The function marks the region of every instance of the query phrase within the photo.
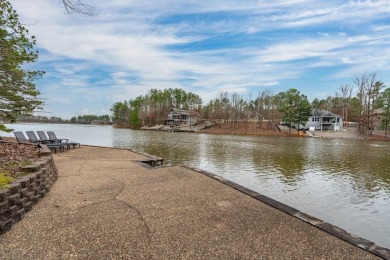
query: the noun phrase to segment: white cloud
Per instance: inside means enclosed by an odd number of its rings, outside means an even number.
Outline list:
[[[267,1],[233,1],[225,0],[207,1],[159,1],[155,0],[139,1],[114,0],[108,1],[89,1],[98,10],[95,16],[66,15],[60,3],[52,0],[40,0],[32,1],[14,0],[13,4],[33,35],[37,37],[38,47],[43,50],[38,65],[46,66],[48,80],[39,81],[46,85],[39,87],[53,113],[65,114],[82,112],[85,106],[90,106],[90,112],[100,113],[108,110],[113,103],[145,94],[151,88],[183,88],[201,94],[205,100],[222,89],[242,93],[256,92],[267,87],[282,90],[292,80],[308,81],[308,85],[313,85],[314,78],[310,76],[310,71],[340,67],[336,70],[328,73],[324,78],[351,78],[362,71],[388,71],[390,52],[390,26],[385,18],[389,18],[390,8],[389,1],[333,1],[317,2],[305,0],[271,2]],[[55,103],[75,106],[66,111]],[[377,22],[378,17],[384,18]]]

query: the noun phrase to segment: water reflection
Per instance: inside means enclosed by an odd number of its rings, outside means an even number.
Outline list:
[[[18,124],[11,126],[18,131],[36,130],[55,131],[59,137],[67,137],[85,144],[125,148],[156,155],[164,158],[164,163],[173,164],[182,164],[206,170],[238,183],[347,230],[352,233],[373,241],[380,245],[390,248],[390,225],[388,225],[390,217],[390,142],[384,142],[349,140],[336,140],[312,138],[255,137],[251,136],[232,136],[146,131],[134,131],[126,129],[117,129],[105,126],[50,125]]]
[[[390,247],[390,228],[386,224],[390,218],[390,205],[389,146],[371,146],[370,142],[351,140],[325,140],[321,139],[257,137],[239,136],[200,135],[177,133],[156,133],[163,138],[156,138],[152,133],[148,142],[137,148],[149,153],[163,157],[167,162],[184,164],[212,172],[304,211],[373,241],[381,245]],[[145,135],[138,132],[134,134]]]
[[[272,153],[272,163],[277,170],[281,173],[281,181],[288,183],[292,183],[301,180],[300,176],[301,177],[304,173],[306,163],[306,159],[303,153],[300,149],[302,147],[296,147],[292,148],[288,148],[282,153]]]

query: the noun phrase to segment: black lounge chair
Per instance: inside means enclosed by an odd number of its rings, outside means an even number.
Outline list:
[[[26,131],[26,133],[28,137],[30,142],[35,143],[39,143],[46,144],[49,142],[45,142],[38,140],[38,139],[33,131]]]
[[[31,143],[30,140],[29,140],[24,136],[23,132],[18,131],[14,131],[16,132],[13,132],[16,138],[18,143],[25,143],[34,145],[38,147],[42,147],[40,145],[40,143]],[[55,152],[56,154],[56,150],[55,148]]]
[[[39,137],[42,142],[51,143],[53,143],[53,141],[49,140],[44,131],[37,131],[37,133]]]
[[[74,149],[77,145],[80,147],[80,143],[73,142],[69,142],[69,139],[58,139],[53,131],[47,131],[48,137],[49,135],[49,140],[53,142],[54,143],[64,144],[68,145],[72,145]]]
[[[46,144],[53,144],[62,145],[67,147],[67,149],[70,149],[71,143],[61,143],[53,141],[47,138],[46,133],[45,135],[44,131],[37,131],[37,133],[40,139],[40,141]]]
[[[16,138],[18,143],[30,143],[30,141],[24,136],[23,132],[18,131],[14,131],[16,132],[13,132]]]
[[[33,131],[26,131],[26,133],[28,136],[30,140],[27,140],[24,135],[23,132],[14,132],[15,137],[17,138],[18,142],[23,142],[25,143],[30,141],[30,143],[35,143],[33,144],[41,145],[39,144],[45,145],[50,149],[55,151],[56,154],[57,149],[64,151],[65,150],[65,146],[60,144],[55,144],[45,143],[39,140],[38,139]],[[19,141],[20,140],[22,141]]]
[[[55,153],[56,152],[56,148],[58,148],[63,151],[65,150],[65,148],[66,146],[69,150],[69,146],[67,146],[63,144],[57,144],[49,142],[44,142],[38,139],[34,132],[32,131],[26,131],[26,133],[30,140],[30,142],[34,143],[38,143],[46,145],[47,147],[55,149]]]

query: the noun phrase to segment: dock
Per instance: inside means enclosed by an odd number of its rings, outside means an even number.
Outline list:
[[[193,133],[206,128],[206,125],[187,126],[183,125],[156,125],[154,126],[149,126],[151,127],[146,126],[139,128],[142,130],[151,130],[158,131],[177,132],[189,132]]]
[[[315,226],[316,221],[302,214],[300,219],[290,214],[301,214],[288,207],[278,209],[278,204],[266,197],[246,189],[217,176],[181,166],[162,166],[162,159],[127,150],[87,146],[83,146],[79,149],[72,149],[66,152],[53,154],[54,160],[58,170],[58,179],[49,192],[8,232],[0,236],[0,259],[7,259],[381,259],[376,255],[359,247]],[[150,159],[156,163],[147,164]],[[383,259],[388,251],[383,251]],[[307,217],[312,220],[303,221]],[[371,250],[376,246],[372,243]]]

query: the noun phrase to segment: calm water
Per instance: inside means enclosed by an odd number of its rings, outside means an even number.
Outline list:
[[[164,164],[183,164],[212,172],[330,223],[340,227],[352,233],[373,241],[379,245],[390,248],[390,142],[349,140],[339,139],[264,137],[230,136],[182,133],[174,133],[150,131],[136,131],[125,129],[116,129],[110,126],[62,125],[47,124],[17,124],[8,126],[20,131],[35,130],[54,130],[59,138],[66,137],[83,144],[127,148],[165,158]]]

